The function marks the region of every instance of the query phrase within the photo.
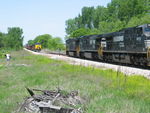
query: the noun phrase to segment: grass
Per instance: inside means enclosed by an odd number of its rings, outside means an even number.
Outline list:
[[[128,77],[120,73],[110,70],[97,69],[92,67],[86,67],[80,66],[70,65],[62,61],[53,60],[42,56],[34,55],[28,53],[24,51],[11,52],[12,58],[9,65],[6,65],[5,59],[0,59],[0,113],[10,113],[14,111],[18,108],[18,103],[22,102],[25,97],[29,95],[26,90],[25,87],[41,89],[55,89],[58,87],[65,90],[69,91],[74,90],[79,90],[81,97],[83,97],[87,100],[86,105],[83,106],[87,113],[150,113],[150,108],[149,110],[150,104],[150,80],[147,79],[141,76],[134,76]]]

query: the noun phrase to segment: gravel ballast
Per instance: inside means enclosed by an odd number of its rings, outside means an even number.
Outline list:
[[[66,56],[52,54],[40,53],[35,52],[25,49],[23,49],[32,53],[32,54],[46,56],[52,59],[61,60],[62,60],[74,65],[78,65],[87,66],[87,67],[89,66],[97,68],[110,69],[114,69],[112,70],[118,71],[118,70],[123,73],[127,75],[140,75],[145,77],[149,79],[150,79],[150,70],[148,69],[143,69],[131,67],[117,65],[106,63],[99,62],[86,60],[84,59],[75,58]]]

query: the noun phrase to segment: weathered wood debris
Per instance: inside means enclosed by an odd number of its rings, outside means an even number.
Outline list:
[[[80,106],[83,104],[84,104],[84,100],[78,95],[78,91],[75,91],[67,92],[58,88],[57,90],[46,90],[32,89],[26,88],[30,95],[30,97],[27,97],[24,102],[23,102],[18,110],[18,112],[22,112],[39,113],[83,113],[83,111]],[[36,92],[37,94],[34,93]]]

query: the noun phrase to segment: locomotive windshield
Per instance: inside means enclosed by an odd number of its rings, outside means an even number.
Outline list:
[[[150,36],[150,27],[146,27],[145,29],[144,27],[144,33],[146,36]]]
[[[145,32],[150,32],[150,27],[146,28],[145,27]]]

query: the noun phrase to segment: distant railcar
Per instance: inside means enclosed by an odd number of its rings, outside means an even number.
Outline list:
[[[30,50],[38,52],[41,51],[42,47],[40,43],[36,43],[32,45],[26,45],[26,48]]]
[[[30,50],[33,50],[33,45],[28,45],[28,43],[25,47]]]
[[[150,66],[150,24],[146,24],[142,25],[124,29],[117,32],[110,33],[97,35],[93,35],[83,36],[73,39],[68,39],[66,42],[67,49],[66,51],[67,55],[77,57],[93,59],[96,59],[108,62],[117,62],[130,64],[146,66]]]

